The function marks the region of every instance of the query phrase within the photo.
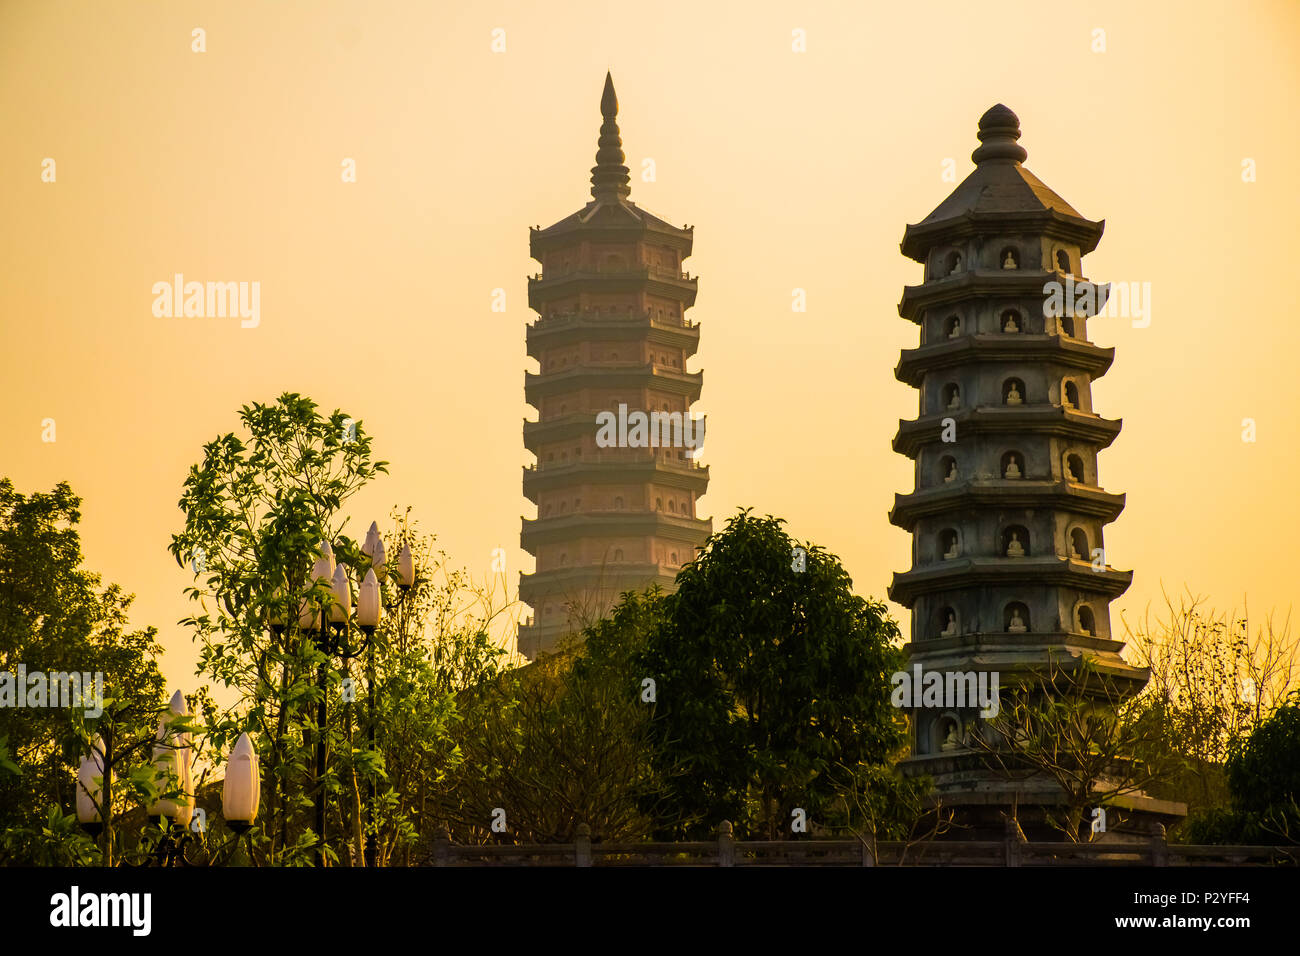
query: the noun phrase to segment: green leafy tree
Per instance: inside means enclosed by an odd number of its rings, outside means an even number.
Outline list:
[[[662,798],[662,768],[657,768],[650,728],[655,706],[630,658],[661,617],[662,595],[652,591],[646,595],[626,594],[610,616],[585,628],[585,643],[577,642],[464,693],[460,699],[464,719],[457,724],[456,737],[463,757],[444,789],[441,812],[458,842],[478,843],[497,838],[490,829],[494,808],[505,809],[509,839],[540,843],[572,841],[580,824],[589,825],[595,841],[628,842],[648,839],[653,829],[653,816]]]
[[[443,774],[460,757],[449,737],[459,688],[494,673],[499,652],[487,635],[500,609],[494,597],[448,566],[403,514],[384,538],[389,566],[377,569],[388,614],[368,647],[353,617],[325,635],[312,627],[321,608],[334,606],[327,582],[311,579],[320,541],[332,542],[334,558],[357,586],[372,565],[357,540],[344,534],[348,499],[388,466],[372,457],[371,439],[360,422],[337,410],[326,417],[308,398],[286,393],[271,405],[246,405],[239,414],[246,436],[223,435],[204,446],[204,460],[189,471],[180,503],[186,522],[169,547],[179,564],[192,566],[198,581],[187,593],[200,609],[187,623],[202,644],[200,671],[238,694],[235,704],[208,717],[207,743],[217,755],[226,752],[241,732],[252,732],[263,772],[263,807],[250,840],[256,861],[285,866],[316,862],[362,864],[368,836],[375,842],[380,864],[408,858],[412,847],[428,841],[433,818],[427,807]],[[390,571],[403,543],[416,555],[416,581],[400,587]],[[325,808],[325,841],[314,812],[319,801]],[[318,746],[326,749],[326,772],[317,773]]]
[[[0,671],[15,673],[19,664],[48,678],[72,672],[103,675],[102,701],[86,699],[87,707],[0,707],[0,860],[17,863],[84,863],[99,853],[75,826],[76,771],[95,734],[115,735],[124,745],[115,760],[117,773],[125,780],[135,779],[148,766],[151,750],[127,745],[125,741],[152,741],[158,717],[164,708],[164,685],[155,661],[161,653],[154,628],[131,630],[127,619],[132,597],[83,568],[78,527],[81,501],[64,482],[48,493],[19,494],[5,478],[0,481]],[[111,864],[115,850],[111,816],[148,797],[123,786],[115,796],[110,786],[104,860]]]
[[[1188,821],[1186,837],[1191,843],[1300,844],[1300,692],[1290,696],[1249,734],[1231,747],[1226,763],[1226,775],[1231,796],[1229,807],[1204,810]]]
[[[664,769],[669,811],[662,830],[664,836],[709,835],[723,818],[732,820],[738,834],[774,838],[789,835],[792,809],[803,808],[810,820],[828,819],[842,803],[843,781],[835,780],[834,767],[886,766],[903,744],[905,725],[890,703],[890,675],[903,666],[899,631],[882,606],[854,594],[849,576],[835,556],[812,544],[799,545],[785,533],[778,518],[756,518],[743,509],[706,543],[697,559],[679,572],[676,591],[664,599],[663,623],[652,629],[629,677],[655,679],[657,686],[656,716],[651,725],[659,767]]]

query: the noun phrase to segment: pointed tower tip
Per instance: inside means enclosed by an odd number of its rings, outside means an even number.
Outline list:
[[[598,150],[596,156],[596,166],[592,168],[592,196],[597,199],[620,199],[630,194],[630,172],[626,164],[617,119],[618,105],[611,74],[608,70],[601,101],[602,124],[598,141]]]
[[[618,109],[618,104],[611,73],[607,71],[601,102],[601,112],[603,117],[607,119],[611,119],[617,115]]]

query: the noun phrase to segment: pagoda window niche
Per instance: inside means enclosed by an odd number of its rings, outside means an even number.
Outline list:
[[[1030,620],[1028,607],[1023,602],[1009,602],[1004,611],[1004,630],[1009,633],[1026,633],[1030,631]]]
[[[678,565],[678,559],[677,552],[672,552],[670,555],[670,563],[673,567]]]
[[[950,483],[956,481],[958,477],[958,471],[956,461],[954,457],[949,455],[941,458],[939,465],[939,473],[940,477],[944,483]]]
[[[951,315],[945,321],[945,336],[950,339],[958,337],[962,334],[961,318],[956,315]]]
[[[961,737],[961,723],[957,714],[948,710],[940,715],[932,724],[931,752],[950,752],[963,749],[963,745]]]
[[[1018,250],[1014,247],[1007,246],[1003,249],[999,256],[1000,267],[1003,269],[1018,269],[1020,266],[1020,259]]]
[[[602,271],[614,273],[628,271],[628,265],[627,260],[623,255],[615,253],[605,254],[602,262],[603,267]]]
[[[940,532],[938,538],[941,557],[945,560],[952,560],[960,556],[960,539],[957,530],[949,528]]]
[[[1022,525],[1013,525],[1006,528],[1002,533],[1002,544],[1001,551],[1002,555],[1011,558],[1021,558],[1029,556],[1029,531]]]
[[[1094,613],[1087,604],[1080,604],[1076,610],[1077,625],[1080,632],[1089,636],[1096,636],[1096,626]]]
[[[1060,316],[1058,320],[1060,325],[1060,332],[1063,336],[1072,338],[1076,337],[1075,330],[1075,324],[1073,318],[1066,316]]]
[[[938,617],[939,628],[938,637],[947,637],[956,636],[959,632],[959,626],[957,614],[954,608],[950,607],[944,607],[939,610]]]
[[[944,410],[958,410],[961,406],[960,393],[960,389],[958,385],[954,383],[945,384],[942,394],[943,406]]]
[[[1084,561],[1089,561],[1091,552],[1087,534],[1084,529],[1076,527],[1070,531],[1070,545],[1071,557]]]
[[[1067,480],[1081,484],[1085,484],[1085,472],[1082,458],[1077,454],[1071,453],[1066,455],[1065,464],[1065,472]]]
[[[619,511],[623,510],[624,506],[624,502],[622,496],[616,496],[614,499],[614,508]]]
[[[1068,275],[1072,273],[1069,253],[1062,249],[1056,251],[1056,261],[1058,270]]]
[[[956,251],[951,251],[946,258],[946,268],[945,275],[953,275],[961,272],[962,268],[962,258],[960,253]]]
[[[1017,451],[1008,451],[1002,456],[1000,470],[1003,479],[1019,479],[1024,477],[1022,466],[1024,459],[1023,454]]]
[[[663,501],[661,497],[656,499],[655,506],[656,511],[663,511]]]
[[[617,562],[622,562],[624,559],[624,552],[620,549],[616,549],[614,552],[613,560]]]
[[[1002,404],[1009,406],[1018,406],[1025,403],[1026,391],[1024,382],[1017,378],[1009,378],[1002,383]]]
[[[1000,327],[1002,332],[1007,333],[1018,333],[1024,331],[1024,322],[1017,310],[1009,309],[1002,312]]]
[[[1063,405],[1068,408],[1079,410],[1080,406],[1079,399],[1079,390],[1077,384],[1068,380],[1064,382],[1063,391]]]

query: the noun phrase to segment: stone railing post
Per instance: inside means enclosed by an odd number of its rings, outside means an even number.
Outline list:
[[[1015,818],[1007,818],[1005,832],[1005,865],[1009,867],[1019,867],[1021,863],[1021,852],[1024,836]]]
[[[434,846],[434,866],[445,866],[449,865],[451,856],[450,837],[448,830],[444,827],[438,834],[435,839]]]
[[[733,834],[733,827],[730,821],[723,820],[718,829],[718,865],[724,867],[730,867],[735,865],[735,842]]]
[[[575,867],[592,867],[591,841],[591,830],[588,824],[582,823],[577,828],[575,839]]]
[[[870,829],[861,834],[861,865],[865,867],[872,867],[876,865],[876,835],[874,831]]]
[[[1150,839],[1151,865],[1162,867],[1169,866],[1166,828],[1163,824],[1157,823]]]

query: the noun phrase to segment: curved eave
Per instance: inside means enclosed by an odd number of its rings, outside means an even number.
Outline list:
[[[535,553],[532,546],[573,540],[584,537],[606,537],[618,535],[653,536],[701,545],[712,532],[712,519],[684,518],[667,515],[661,512],[604,512],[522,520],[521,546],[530,553]]]
[[[1122,659],[1123,642],[1067,631],[1039,631],[1012,634],[1005,632],[978,632],[913,641],[903,645],[903,652],[908,655],[908,665],[921,664],[924,671],[985,669],[998,671],[1002,675],[1001,686],[1006,690],[1011,678],[1040,673],[1049,667],[1066,672],[1080,668],[1085,657],[1090,658],[1098,671],[1112,678],[1141,687],[1149,681],[1149,669],[1132,665]]]
[[[887,593],[890,599],[910,609],[918,596],[938,592],[1009,585],[1062,587],[1104,595],[1111,600],[1124,593],[1132,582],[1132,572],[1108,568],[1104,571],[1094,571],[1089,563],[1054,555],[1037,557],[1014,558],[996,557],[961,557],[894,574]]]
[[[1070,216],[1053,208],[1034,211],[990,212],[967,212],[958,216],[906,226],[900,250],[907,257],[923,264],[931,247],[960,239],[980,236],[1031,232],[1049,236],[1079,245],[1081,254],[1088,254],[1095,249],[1104,232],[1105,220],[1093,221],[1080,217]]]
[[[686,372],[646,365],[625,368],[581,366],[566,369],[558,372],[537,373],[525,372],[525,400],[537,408],[539,399],[587,388],[650,388],[670,394],[685,396],[692,402],[699,399],[702,388],[703,372]]]
[[[1038,508],[1062,511],[1098,518],[1103,524],[1113,522],[1122,513],[1126,498],[1124,494],[1112,494],[1097,488],[1062,480],[1004,479],[968,479],[903,495],[897,495],[889,516],[890,523],[911,533],[919,519],[946,515],[969,508]]]
[[[604,484],[647,483],[694,492],[697,499],[706,495],[709,478],[709,466],[679,467],[656,461],[564,463],[559,465],[549,464],[544,468],[523,468],[523,493],[526,498],[536,504],[540,493],[585,484]]]
[[[693,227],[679,228],[644,210],[629,200],[623,200],[615,204],[597,201],[589,202],[584,208],[545,228],[530,228],[529,246],[532,257],[540,260],[542,254],[553,249],[568,247],[578,241],[626,241],[650,234],[664,244],[683,252],[683,257],[690,256],[693,244]]]
[[[1067,276],[1064,272],[1049,271],[976,269],[930,280],[918,285],[906,286],[897,308],[900,316],[918,325],[925,310],[963,304],[975,299],[1014,298],[1024,296],[1047,296],[1044,286],[1050,282],[1058,282],[1064,287],[1070,278],[1077,287],[1090,282],[1087,278]],[[1094,285],[1098,312],[1104,307],[1109,296],[1110,286],[1106,282]]]
[[[648,269],[618,273],[574,272],[552,278],[530,277],[528,281],[528,306],[540,313],[547,302],[587,292],[602,294],[636,292],[640,291],[681,302],[684,308],[693,307],[697,294],[698,279],[683,279],[652,273]]]
[[[585,342],[647,342],[668,347],[682,349],[686,357],[694,355],[698,349],[700,333],[698,324],[670,324],[643,317],[628,320],[612,316],[598,317],[592,316],[540,318],[526,328],[527,355],[539,358],[536,350]]]
[[[1108,371],[1114,361],[1114,348],[1103,348],[1082,340],[1056,335],[1046,335],[979,333],[903,351],[895,370],[895,378],[918,389],[927,373],[945,368],[966,366],[978,362],[1020,362],[1028,360],[1055,362],[1061,365],[1087,372],[1094,381]]]
[[[594,586],[614,594],[627,590],[643,591],[655,583],[668,590],[675,586],[676,573],[659,564],[629,564],[621,563],[568,567],[533,573],[520,573],[520,599],[536,608],[536,603],[528,598],[590,590]]]
[[[1002,434],[1009,433],[1043,435],[1066,438],[1104,449],[1112,443],[1122,429],[1122,420],[1110,420],[1054,405],[1031,405],[1012,408],[1001,406],[981,406],[974,409],[963,409],[913,420],[900,420],[899,429],[892,443],[893,451],[914,459],[922,448],[933,443],[940,443],[944,419],[954,419],[959,434]]]

